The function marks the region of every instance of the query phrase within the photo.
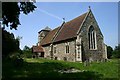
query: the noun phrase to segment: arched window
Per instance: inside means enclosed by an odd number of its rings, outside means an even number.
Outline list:
[[[69,53],[69,43],[67,41],[66,46],[66,53]]]
[[[89,42],[89,49],[97,49],[96,38],[96,33],[93,26],[90,26],[88,34]]]
[[[56,46],[54,46],[54,53],[56,53]]]

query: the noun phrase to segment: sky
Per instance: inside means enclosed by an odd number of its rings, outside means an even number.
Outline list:
[[[90,6],[93,13],[101,31],[103,33],[105,45],[106,43],[108,46],[112,46],[114,48],[118,43],[118,3],[116,2],[36,2],[35,4],[37,7],[34,12],[27,15],[21,14],[20,15],[20,21],[21,25],[16,29],[18,30],[11,30],[8,28],[6,28],[8,31],[14,33],[15,37],[20,36],[23,38],[20,41],[20,48],[23,49],[25,45],[31,47],[37,43],[38,41],[38,32],[43,29],[47,26],[53,29],[61,25],[63,21],[62,22],[62,18],[66,18],[65,19],[66,22],[71,20],[75,18],[88,11],[88,7]]]

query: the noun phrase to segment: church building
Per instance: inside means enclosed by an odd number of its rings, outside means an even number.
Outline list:
[[[107,59],[107,53],[106,44],[104,42],[104,37],[95,18],[90,8],[89,8],[87,12],[75,18],[74,19],[67,22],[64,21],[61,26],[57,27],[54,29],[53,30],[48,27],[38,32],[38,45],[34,46],[33,47],[33,52],[39,57],[43,57],[45,58],[57,60],[72,61],[74,62],[77,61],[83,62],[87,60],[92,61],[100,61],[106,59]]]

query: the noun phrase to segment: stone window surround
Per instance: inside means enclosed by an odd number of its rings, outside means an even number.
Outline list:
[[[92,50],[97,50],[97,45],[96,36],[96,32],[93,25],[91,24],[88,29],[88,35],[89,45],[89,49]],[[94,28],[93,29],[90,33],[90,28]],[[94,39],[93,40],[93,38],[94,38]]]
[[[57,45],[54,45],[53,50],[55,54],[57,51]]]
[[[76,45],[76,60],[79,61],[83,61],[80,59],[82,59],[81,55],[82,56],[81,52],[82,54],[81,47],[81,42],[82,38],[79,34],[79,36],[77,36]]]
[[[65,44],[65,53],[70,53],[70,49],[69,44],[71,43],[67,42]]]

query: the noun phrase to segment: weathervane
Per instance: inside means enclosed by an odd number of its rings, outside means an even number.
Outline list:
[[[91,8],[89,5],[88,9],[90,10]]]
[[[65,18],[61,18],[63,19],[63,22],[65,22]]]
[[[65,18],[62,18],[64,22],[65,22]]]

